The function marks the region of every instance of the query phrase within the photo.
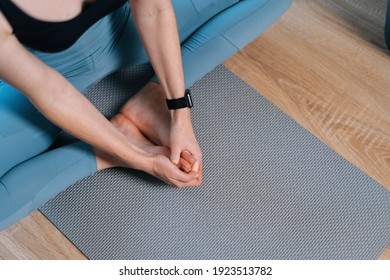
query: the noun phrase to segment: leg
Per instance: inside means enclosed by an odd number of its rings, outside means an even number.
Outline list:
[[[31,103],[23,94],[7,84],[3,83],[0,86],[0,153],[1,157],[0,164],[0,178],[10,169],[20,163],[36,155],[45,151],[52,143],[60,131],[60,129],[54,125],[43,116]]]
[[[115,70],[106,66],[111,64],[114,61],[119,61],[123,67],[132,66],[149,62],[148,57],[143,47],[143,44],[139,36],[128,6],[126,6],[124,11],[130,14],[129,19],[126,23],[120,36],[112,36],[114,44],[107,48],[97,50],[93,52],[98,58],[97,67],[107,74]],[[199,28],[212,18],[222,11],[240,1],[238,0],[204,0],[200,1],[190,0],[172,0],[172,4],[176,14],[178,28],[180,40],[183,43]]]
[[[97,171],[95,154],[91,146],[80,141],[51,151],[45,152],[54,140],[60,130],[43,116],[24,95],[7,84],[0,83],[0,150],[1,154],[0,169],[0,231],[28,214],[66,188],[81,179]],[[91,28],[70,48],[62,52],[56,53],[47,53],[31,50],[41,60],[58,71],[72,83],[81,93],[101,78],[103,74],[96,66],[92,53],[97,52],[101,49],[110,48],[114,37],[121,33],[121,27],[128,18],[122,16],[123,9],[104,18]],[[119,63],[115,59],[110,63],[111,68],[119,67]],[[111,36],[101,36],[107,33]]]
[[[116,159],[99,151],[94,151],[92,147],[84,142],[79,141],[73,144],[61,147],[51,151],[43,153],[19,164],[6,173],[0,180],[0,231],[24,217],[59,193],[69,186],[82,179],[99,170],[116,166],[123,166]],[[126,117],[122,114],[117,114],[111,119],[111,123],[121,131],[130,141],[149,152],[162,154],[168,156],[170,152],[169,148],[161,146],[157,146],[144,137],[135,125]],[[182,170],[189,172],[192,166],[184,159],[180,161]]]
[[[0,83],[0,154],[1,158],[0,163],[0,231],[20,218],[21,212],[15,206],[25,199],[21,196],[28,195],[29,189],[20,191],[19,187],[27,187],[34,178],[39,177],[39,173],[32,176],[23,172],[19,174],[14,167],[19,165],[23,162],[28,162],[30,158],[45,151],[51,144],[60,131],[60,129],[47,120],[31,103],[24,95],[12,87],[4,83]],[[15,186],[8,185],[7,178],[19,179]],[[45,174],[46,170],[42,168],[41,172]],[[21,183],[20,180],[27,180]],[[11,171],[16,170],[16,174]]]
[[[90,146],[80,141],[73,144],[62,147],[39,155],[23,162],[13,168],[4,175],[0,180],[0,231],[11,225],[20,219],[26,216],[70,185],[95,172],[96,171],[95,156],[92,151]]]
[[[142,149],[150,153],[161,154],[169,157],[170,153],[170,149],[166,146],[159,144],[154,143],[147,138],[145,136],[134,123],[126,115],[122,113],[118,113],[110,120],[113,125],[126,136],[129,141],[133,143]],[[102,152],[98,150],[95,150],[97,161],[97,169],[100,170],[108,168],[120,166],[127,167],[113,157]],[[191,158],[189,158],[189,154],[183,153],[179,164],[179,168],[186,172],[191,172]]]
[[[1,84],[0,89],[0,173],[0,231],[28,214],[38,206],[45,202],[59,192],[78,180],[95,172],[96,168],[95,158],[92,150],[87,144],[80,142],[48,152],[45,152],[57,136],[60,130],[40,113],[23,94],[6,84]]]
[[[153,143],[143,135],[136,125],[128,118],[123,114],[119,113],[114,115],[110,122],[129,139],[129,141],[148,152],[162,154],[168,156],[170,152],[169,148],[165,146],[157,145]],[[98,171],[109,168],[116,167],[126,167],[122,163],[112,156],[105,153],[99,150],[94,149],[96,155],[97,163],[97,169]]]

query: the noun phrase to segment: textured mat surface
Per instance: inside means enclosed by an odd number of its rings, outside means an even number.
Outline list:
[[[90,259],[376,259],[390,241],[390,192],[342,158],[229,71],[224,66],[219,66],[192,87],[194,103],[192,114],[195,131],[204,155],[204,181],[201,187],[181,190],[173,188],[142,172],[124,169],[111,169],[92,175],[69,188],[42,207],[41,211]],[[116,73],[89,90],[88,97],[108,116],[112,115],[127,98],[145,83],[152,73],[148,65]],[[67,137],[62,137],[62,144],[71,140]]]

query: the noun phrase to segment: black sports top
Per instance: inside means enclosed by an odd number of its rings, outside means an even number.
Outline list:
[[[125,4],[129,0],[97,0],[93,3],[89,5],[77,16],[69,20],[57,22],[44,21],[35,18],[27,14],[10,0],[0,0],[0,10],[6,18],[13,29],[13,33],[21,43],[28,47],[45,52],[58,52],[66,49],[73,45],[82,34],[90,27],[101,18]]]

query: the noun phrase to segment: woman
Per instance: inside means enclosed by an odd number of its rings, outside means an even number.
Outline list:
[[[165,99],[183,98],[185,89],[214,67],[252,40],[287,9],[291,1],[274,1],[242,0],[205,0],[201,1],[183,0],[173,1],[178,21],[180,40],[178,34],[174,10],[170,0],[132,0],[128,3],[123,0],[97,1],[75,0],[71,1],[51,0],[1,0],[0,6],[0,77],[4,82],[0,86],[0,231],[31,212],[71,184],[97,171],[114,166],[121,166],[142,170],[176,187],[198,186],[202,179],[202,154],[193,131],[189,108],[167,110]],[[119,113],[109,121],[82,95],[89,87],[110,73],[126,66],[147,62],[149,58],[157,76],[123,106]],[[62,128],[83,141],[46,152]],[[185,77],[183,72],[179,41],[183,42],[182,52]],[[250,24],[259,27],[242,29]]]

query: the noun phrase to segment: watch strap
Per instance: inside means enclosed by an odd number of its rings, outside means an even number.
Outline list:
[[[167,105],[169,110],[172,110],[184,108],[189,108],[193,107],[193,104],[191,96],[190,90],[186,89],[184,97],[173,99],[166,99]]]

